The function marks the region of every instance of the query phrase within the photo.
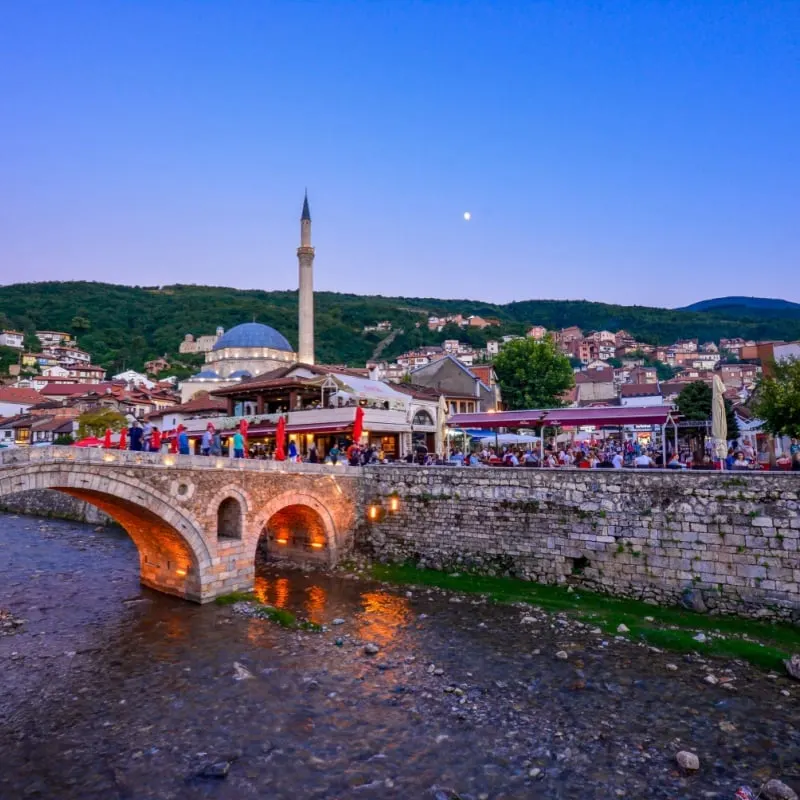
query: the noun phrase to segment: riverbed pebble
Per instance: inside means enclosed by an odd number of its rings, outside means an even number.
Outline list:
[[[777,779],[770,779],[764,786],[762,790],[762,795],[765,800],[798,800],[798,795],[790,786]]]
[[[687,771],[697,771],[700,767],[700,761],[697,755],[689,751],[679,751],[676,755],[676,762],[681,768]]]

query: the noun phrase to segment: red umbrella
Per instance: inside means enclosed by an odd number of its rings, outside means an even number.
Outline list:
[[[103,447],[103,441],[96,437],[87,437],[80,440],[75,443],[75,446],[80,447]]]
[[[122,428],[120,432],[120,436],[118,448],[121,450],[127,450],[127,428]]]
[[[105,432],[103,443],[103,447],[109,450],[112,446],[111,437],[112,439],[112,430],[108,427]]]
[[[360,406],[356,408],[354,425],[353,430],[353,437],[354,443],[358,444],[362,436],[363,430],[364,409]]]
[[[286,422],[285,417],[281,416],[278,422],[276,432],[276,439],[275,460],[280,461],[284,461],[286,457],[285,452],[284,445],[286,434]]]
[[[244,457],[247,458],[247,441],[248,423],[246,419],[242,419],[239,424],[239,432],[243,439],[243,443]]]

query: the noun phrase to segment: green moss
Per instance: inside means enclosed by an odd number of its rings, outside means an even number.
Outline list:
[[[254,594],[250,592],[233,592],[228,594],[219,596],[215,599],[215,604],[222,606],[231,605],[240,602],[258,602]]]
[[[287,629],[298,630],[318,631],[322,630],[321,626],[313,622],[300,620],[289,610],[275,607],[261,603],[254,594],[246,592],[232,592],[232,593],[220,596],[214,600],[217,605],[225,606],[240,602],[247,602],[255,606],[255,617],[266,619],[276,623]]]
[[[403,585],[432,586],[454,591],[486,595],[494,602],[505,604],[525,602],[551,612],[571,612],[580,620],[599,626],[610,634],[614,634],[619,624],[624,623],[631,631],[630,637],[642,639],[653,645],[681,652],[696,651],[711,655],[740,658],[762,668],[781,670],[781,662],[793,652],[800,652],[800,628],[785,624],[771,624],[729,616],[702,615],[677,607],[652,606],[640,601],[616,598],[580,589],[569,592],[566,587],[540,584],[514,579],[463,574],[453,575],[432,570],[420,570],[412,565],[376,564],[371,567],[372,577],[381,581]],[[698,630],[727,637],[712,636],[709,642],[702,644],[693,640]]]

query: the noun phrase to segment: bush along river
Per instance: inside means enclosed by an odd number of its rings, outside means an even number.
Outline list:
[[[264,566],[252,595],[233,596],[204,608],[140,588],[136,549],[121,530],[6,515],[0,518],[0,798],[10,798],[293,798],[599,798],[701,798],[792,797],[800,782],[800,685],[787,675],[782,658],[800,650],[798,630],[659,608],[511,581],[354,563],[331,573]]]

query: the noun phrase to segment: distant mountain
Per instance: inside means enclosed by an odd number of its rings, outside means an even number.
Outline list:
[[[500,305],[475,300],[370,296],[322,292],[315,292],[316,357],[321,362],[362,366],[388,334],[363,329],[388,320],[396,336],[385,344],[380,358],[391,360],[404,351],[423,345],[441,344],[444,339],[457,339],[479,348],[504,335],[522,335],[534,323],[554,330],[576,324],[586,331],[624,329],[640,340],[654,344],[668,344],[680,338],[699,338],[702,342],[737,336],[753,339],[800,340],[800,304],[765,309],[747,305],[724,305],[731,302],[786,303],[748,298],[725,298],[696,305],[703,310],[677,310],[597,303],[588,301],[530,300]],[[258,321],[273,326],[295,344],[297,339],[297,292],[248,290],[192,285],[141,287],[85,282],[44,282],[0,286],[0,329],[12,328],[30,335],[36,328],[72,332],[97,363],[115,372],[130,367],[140,369],[146,360],[165,354],[174,357],[185,334],[211,334],[218,325],[228,329],[242,322]],[[486,329],[448,325],[442,332],[428,330],[427,319],[429,315],[477,315],[497,322]],[[187,373],[198,368],[201,358],[182,357]]]
[[[762,312],[787,311],[800,313],[800,304],[780,299],[738,296],[728,296],[730,297],[715,298],[697,302],[679,309],[681,311],[727,311],[734,310]]]

